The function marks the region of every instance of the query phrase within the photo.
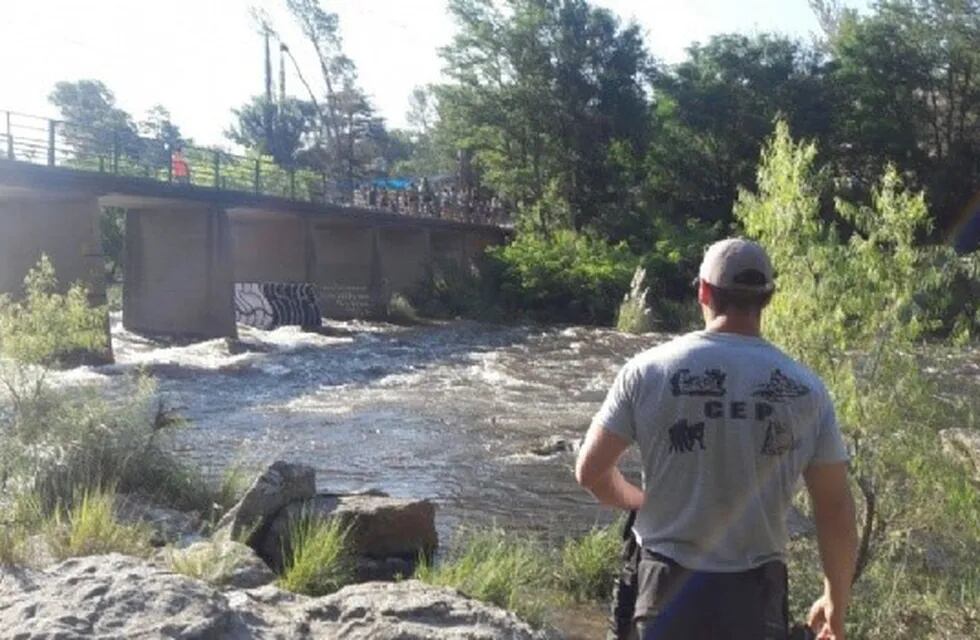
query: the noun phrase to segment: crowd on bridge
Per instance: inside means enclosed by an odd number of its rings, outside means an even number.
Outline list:
[[[404,215],[483,224],[509,225],[511,221],[509,212],[495,195],[487,195],[474,188],[462,189],[452,184],[434,189],[426,177],[416,182],[379,180],[355,189],[353,196],[353,204],[359,207],[384,210]]]

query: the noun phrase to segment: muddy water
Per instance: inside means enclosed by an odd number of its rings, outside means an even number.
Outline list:
[[[580,438],[618,368],[631,354],[664,340],[664,336],[631,337],[604,329],[508,327],[462,322],[412,328],[362,323],[330,323],[330,335],[309,334],[290,327],[267,332],[242,327],[239,344],[230,346],[222,340],[175,346],[124,332],[117,317],[113,319],[113,344],[118,364],[77,374],[110,379],[141,367],[158,378],[160,392],[192,422],[178,437],[183,454],[215,475],[232,463],[258,464],[281,458],[313,465],[320,489],[341,491],[378,488],[396,496],[432,498],[436,503],[439,534],[444,539],[461,524],[496,525],[557,540],[611,520],[616,515],[600,507],[573,482],[573,454],[535,455],[530,451],[552,436]]]

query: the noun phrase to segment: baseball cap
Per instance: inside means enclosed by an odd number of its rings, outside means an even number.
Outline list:
[[[774,271],[770,260],[764,248],[756,242],[742,238],[729,238],[714,243],[707,249],[699,270],[699,278],[712,285],[721,289],[756,292],[768,292],[774,289]]]

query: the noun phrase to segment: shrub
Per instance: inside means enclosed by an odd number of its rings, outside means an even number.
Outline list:
[[[48,383],[48,366],[61,362],[66,354],[105,347],[104,310],[88,306],[86,289],[75,285],[64,295],[56,293],[56,281],[49,261],[44,258],[25,280],[25,298],[20,302],[0,301],[0,375],[5,392],[0,412],[0,487],[5,491],[34,491],[45,513],[51,514],[57,506],[70,507],[75,496],[89,490],[114,485],[120,492],[143,492],[178,508],[207,510],[213,497],[199,475],[174,457],[170,439],[182,421],[156,398],[155,383],[143,376],[125,380],[119,387],[110,390],[94,385],[55,388]]]
[[[499,298],[499,265],[485,254],[476,258],[473,264],[462,267],[454,263],[436,264],[430,276],[413,294],[412,298],[420,312],[429,317],[444,318],[466,317],[492,321],[501,319],[504,315]]]
[[[114,552],[137,556],[148,555],[150,548],[151,529],[145,524],[123,524],[117,520],[115,512],[116,497],[113,490],[90,489],[75,497],[73,506],[63,511],[57,509],[48,526],[48,542],[55,557],[62,559],[73,557],[105,554]]]
[[[414,577],[427,583],[455,588],[468,596],[512,611],[531,624],[541,625],[553,603],[551,557],[536,544],[507,534],[498,528],[485,531],[464,531],[454,543],[454,551],[442,562],[435,565],[424,560],[420,561]]]
[[[625,295],[617,313],[616,327],[618,331],[636,334],[642,334],[651,331],[653,327],[652,314],[646,303],[648,290],[644,285],[646,273],[642,267],[637,267],[632,280],[629,291]]]
[[[283,550],[284,568],[279,584],[285,590],[312,596],[320,596],[335,592],[352,581],[355,569],[353,556],[348,544],[348,527],[337,518],[326,520],[306,513],[290,524],[288,548]]]
[[[779,276],[778,290],[765,316],[765,333],[775,342],[816,370],[828,384],[844,430],[854,446],[852,468],[871,511],[862,561],[868,569],[855,587],[853,618],[860,638],[927,637],[940,627],[947,627],[972,616],[965,596],[977,595],[974,559],[980,549],[980,495],[942,453],[937,432],[943,427],[975,425],[968,403],[940,395],[936,380],[924,374],[922,336],[939,326],[933,310],[919,305],[922,290],[945,286],[951,253],[918,245],[917,238],[925,236],[930,220],[923,195],[906,190],[895,168],[887,169],[868,206],[837,200],[836,210],[854,230],[847,239],[819,216],[823,174],[814,167],[816,147],[791,141],[786,125],[781,123],[763,154],[756,194],[741,192],[735,213],[748,234],[758,238],[770,253]],[[907,546],[895,554],[894,536],[902,532],[924,536],[929,541],[919,546],[940,549],[950,557],[949,568],[940,575],[923,569],[924,563],[911,557]],[[806,607],[820,585],[812,562],[809,579],[796,579],[793,600],[795,607]],[[815,558],[812,542],[798,552]]]
[[[25,564],[31,560],[31,550],[30,537],[42,526],[44,519],[39,503],[35,496],[30,493],[19,493],[13,494],[9,493],[0,500],[0,566],[11,566]]]
[[[102,307],[91,307],[88,302],[88,292],[81,284],[72,285],[65,294],[58,293],[58,284],[52,264],[46,256],[42,256],[36,267],[29,272],[24,281],[24,299],[15,302],[4,296],[0,296],[0,354],[26,365],[58,366],[83,353],[103,353],[107,351],[106,310]]]
[[[621,524],[595,528],[580,539],[567,541],[562,551],[559,583],[564,591],[579,601],[592,599],[602,601],[610,597],[615,579],[622,563],[620,558],[622,541],[619,531],[623,528]]]
[[[590,235],[569,230],[562,230],[549,234],[522,232],[509,244],[489,249],[487,254],[498,263],[495,269],[500,278],[500,292],[506,307],[524,312],[537,319],[598,324],[610,324],[614,319],[618,303],[629,284],[636,260],[625,244],[611,245]]]

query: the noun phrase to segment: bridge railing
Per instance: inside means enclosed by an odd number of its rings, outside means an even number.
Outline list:
[[[345,202],[342,190],[326,173],[304,168],[283,168],[267,156],[234,154],[218,149],[184,145],[179,150],[170,148],[163,140],[136,135],[132,130],[110,126],[85,126],[12,111],[0,111],[0,158],[28,163],[151,180],[218,190],[273,196],[315,203],[353,204],[366,208],[386,211],[414,217],[428,217],[459,221],[510,226],[510,214],[504,208],[471,198],[410,197],[374,198],[362,197],[367,191],[354,189]]]

